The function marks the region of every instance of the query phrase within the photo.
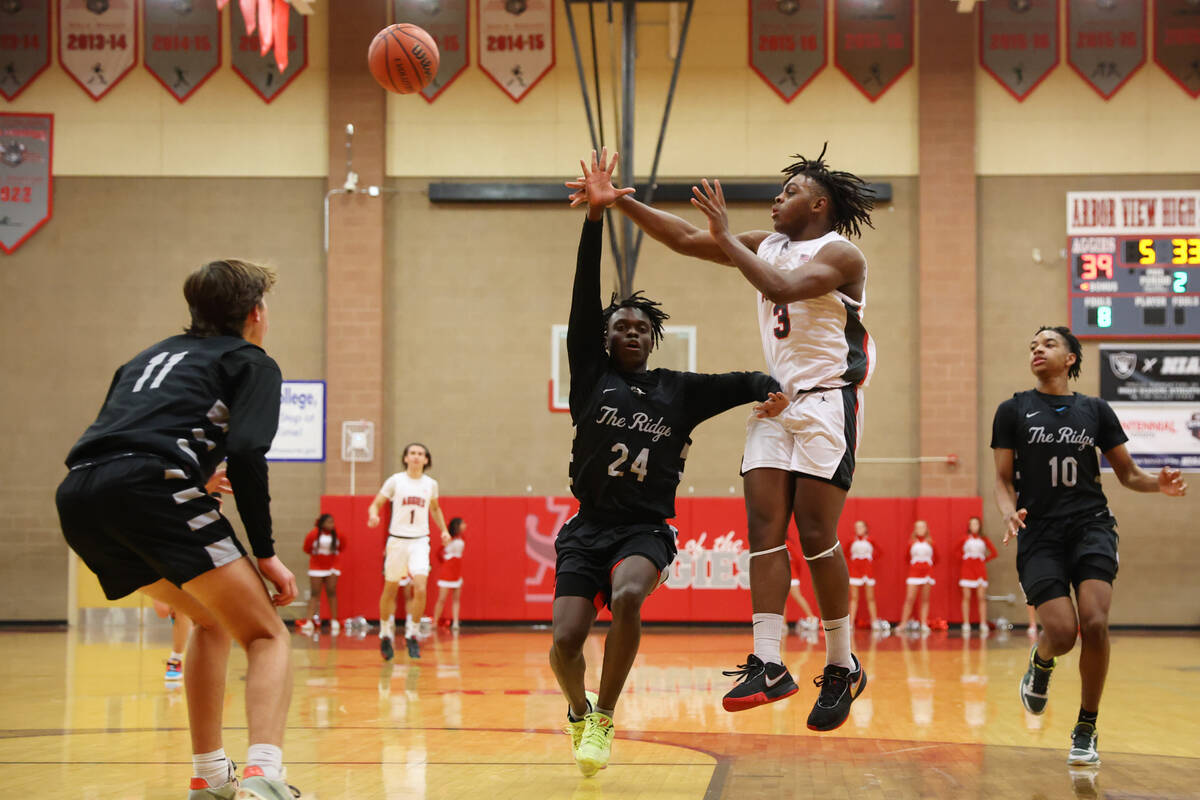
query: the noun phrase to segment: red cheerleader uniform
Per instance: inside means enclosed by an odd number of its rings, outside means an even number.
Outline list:
[[[968,534],[960,543],[962,558],[961,576],[959,582],[960,587],[974,588],[988,586],[986,562],[997,557],[998,553],[989,539],[980,535]]]
[[[871,540],[869,536],[856,536],[849,548],[849,556],[847,563],[850,578],[849,583],[853,586],[874,586],[876,582],[873,571],[873,560],[875,555],[879,553],[878,547]]]
[[[346,541],[344,536],[339,533],[337,539],[337,549],[334,548],[334,538],[330,533],[314,528],[306,537],[303,547],[304,552],[310,555],[308,575],[314,577],[324,577],[334,575],[340,575],[340,554],[346,550]]]
[[[909,547],[910,562],[906,584],[911,585],[934,585],[936,581],[932,575],[935,556],[934,549],[930,535],[923,540],[914,540]]]
[[[437,583],[439,587],[456,588],[463,586],[462,567],[462,557],[465,547],[465,541],[460,537],[451,539],[444,547],[439,558],[441,564]]]

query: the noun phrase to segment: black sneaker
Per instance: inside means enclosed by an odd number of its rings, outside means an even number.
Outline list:
[[[391,637],[380,637],[380,652],[385,661],[390,661],[394,655],[394,649],[392,639]]]
[[[807,726],[810,730],[821,731],[831,731],[841,726],[847,719],[852,702],[859,696],[866,687],[867,681],[865,670],[857,658],[852,653],[855,669],[826,664],[822,675],[813,680],[814,685],[820,687],[819,695],[807,720]]]
[[[1037,665],[1034,659],[1036,648],[1036,643],[1030,651],[1027,670],[1020,683],[1020,698],[1025,709],[1032,714],[1037,715],[1044,713],[1048,697],[1048,684],[1057,659],[1051,659],[1051,665],[1048,669]]]
[[[1094,766],[1100,764],[1100,759],[1096,747],[1098,737],[1095,726],[1086,722],[1078,722],[1072,733],[1072,746],[1069,752],[1067,762],[1068,766]]]
[[[734,712],[748,709],[783,699],[797,692],[799,688],[785,666],[773,662],[765,663],[753,653],[747,656],[747,663],[732,671],[723,671],[722,675],[738,677],[733,689],[724,695],[722,706],[727,711]]]
[[[416,636],[406,637],[407,651],[409,658],[418,659],[420,656],[420,652],[418,640]]]

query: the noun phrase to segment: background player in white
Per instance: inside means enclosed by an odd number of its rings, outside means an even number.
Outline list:
[[[374,528],[380,524],[380,511],[387,501],[393,504],[385,555],[384,570],[385,583],[380,598],[380,650],[386,660],[394,656],[394,617],[399,581],[411,575],[413,590],[412,601],[406,605],[406,623],[405,636],[409,657],[419,658],[418,634],[420,617],[425,611],[427,582],[430,571],[429,517],[431,513],[441,531],[443,543],[449,541],[449,534],[438,500],[438,482],[424,472],[433,464],[428,448],[419,443],[409,443],[404,450],[405,472],[395,473],[386,480],[368,510],[368,526]]]
[[[835,530],[854,474],[854,455],[862,425],[862,392],[874,366],[874,346],[862,325],[867,265],[862,252],[845,237],[860,235],[860,225],[870,225],[872,189],[856,175],[827,168],[823,152],[816,160],[800,159],[782,170],[788,178],[772,204],[773,232],[755,231],[734,235],[729,229],[725,201],[719,184],[694,189],[693,204],[708,217],[708,231],[626,196],[615,198],[615,206],[650,236],[681,253],[737,268],[758,291],[757,310],[769,374],[781,384],[792,405],[776,419],[749,419],[742,469],[748,520],[754,649],[745,666],[751,671],[722,701],[727,710],[740,710],[781,699],[780,685],[795,686],[780,657],[790,573],[785,544],[789,516],[794,516],[804,557],[809,566],[826,636],[827,664],[817,683],[822,689],[807,722],[809,729],[827,731],[843,725],[854,697],[866,687],[865,673],[851,651],[848,571]],[[586,201],[581,180],[570,183],[573,206]]]

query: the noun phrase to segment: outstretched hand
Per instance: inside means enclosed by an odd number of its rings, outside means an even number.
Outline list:
[[[611,161],[608,160],[607,148],[603,147],[598,158],[595,150],[591,151],[590,164],[581,159],[580,164],[583,175],[574,181],[565,182],[565,187],[577,190],[569,198],[571,208],[586,202],[592,208],[606,208],[612,206],[621,197],[632,194],[636,191],[633,187],[617,188],[613,185],[612,174],[619,160],[619,154],[614,151]]]
[[[1017,510],[1005,517],[1006,529],[1002,544],[1007,545],[1009,540],[1017,537],[1020,530],[1026,528],[1025,521],[1028,513],[1027,509],[1022,508]]]
[[[711,186],[707,179],[702,179],[703,191],[698,187],[692,186],[693,197],[691,203],[708,217],[710,234],[716,239],[729,235],[729,224],[727,214],[727,206],[719,180],[715,180]]]
[[[1164,466],[1158,476],[1158,483],[1160,492],[1172,496],[1184,496],[1186,493],[1187,485],[1183,480],[1181,472],[1177,469],[1168,466]]]
[[[774,417],[781,413],[790,404],[787,398],[783,393],[777,392],[770,392],[766,400],[755,405],[753,410],[757,418],[763,418]]]

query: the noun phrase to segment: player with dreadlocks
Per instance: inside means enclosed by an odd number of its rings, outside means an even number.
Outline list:
[[[777,382],[765,374],[741,372],[712,375],[647,368],[648,355],[661,340],[666,316],[658,304],[638,293],[602,308],[600,295],[603,212],[616,198],[633,190],[612,188],[611,173],[618,157],[602,150],[598,160],[593,151],[580,185],[589,207],[580,242],[567,337],[570,372],[569,408],[575,429],[569,472],[572,491],[581,508],[558,532],[551,665],[568,704],[567,725],[577,763],[586,777],[607,766],[612,746],[614,708],[639,647],[642,603],[664,579],[676,553],[675,531],[665,521],[675,516],[674,502],[692,431],[701,422],[735,406],[756,401],[755,414],[764,417],[777,415],[789,405]],[[585,691],[585,665],[582,648],[598,612],[607,603],[614,619],[606,640],[598,695]]]
[[[828,169],[823,151],[814,161],[801,156],[782,171],[788,176],[770,209],[774,230],[731,234],[720,182],[693,188],[693,204],[709,218],[707,231],[624,195],[615,199],[616,207],[652,237],[681,253],[737,268],[758,291],[757,310],[769,373],[780,382],[791,404],[784,414],[772,419],[750,418],[741,470],[747,507],[754,650],[740,668],[726,673],[739,679],[723,700],[724,709],[736,712],[781,699],[799,691],[779,653],[791,573],[785,545],[789,517],[794,515],[801,547],[810,569],[826,636],[827,662],[822,675],[813,681],[821,690],[807,721],[810,729],[827,732],[845,723],[853,699],[866,687],[866,674],[851,650],[848,571],[835,531],[851,482],[863,417],[862,392],[874,366],[874,346],[862,324],[867,266],[863,253],[846,239],[871,225],[872,191],[857,175]],[[571,204],[583,202],[578,191]]]

